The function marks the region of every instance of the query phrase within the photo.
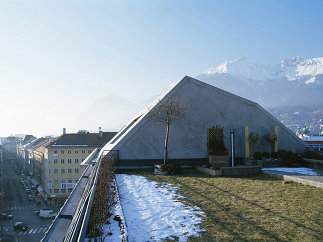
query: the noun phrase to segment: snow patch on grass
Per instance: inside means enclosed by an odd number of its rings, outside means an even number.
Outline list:
[[[120,196],[120,200],[128,232],[128,241],[157,241],[159,240],[179,238],[179,241],[186,241],[189,236],[198,236],[199,232],[204,231],[199,226],[203,219],[204,213],[197,207],[193,208],[182,203],[179,199],[184,197],[178,193],[178,188],[165,183],[158,186],[158,182],[150,181],[145,177],[134,175],[116,174],[116,178]]]
[[[275,171],[291,173],[296,173],[304,175],[317,176],[319,176],[319,174],[311,169],[303,167],[297,168],[279,167],[277,168],[262,168],[262,170],[267,171]]]

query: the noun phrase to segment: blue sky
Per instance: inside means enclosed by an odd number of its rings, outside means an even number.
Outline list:
[[[31,133],[36,135],[57,134],[86,108],[98,99],[111,95],[122,96],[134,101],[151,97],[162,91],[171,83],[177,82],[185,75],[195,76],[207,69],[218,65],[226,60],[230,60],[246,55],[261,63],[276,63],[284,58],[298,56],[310,58],[323,56],[323,1],[186,1],[25,1],[0,1],[0,64],[1,102],[0,106],[1,118],[0,136],[5,136],[15,133]],[[83,127],[88,130],[93,127]]]

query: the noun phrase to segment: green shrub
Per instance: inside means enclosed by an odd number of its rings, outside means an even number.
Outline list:
[[[304,158],[310,159],[323,160],[323,156],[318,152],[310,152],[308,153],[303,155]]]
[[[270,156],[269,152],[263,152],[263,157],[267,159],[271,157]]]
[[[278,153],[278,157],[281,158],[285,155],[287,151],[283,149],[278,149],[280,150],[276,153]]]
[[[208,129],[207,143],[208,153],[210,155],[220,155],[227,154],[227,151],[224,142],[224,130],[222,126],[216,125],[216,126]]]
[[[257,160],[261,160],[262,158],[262,153],[257,151],[257,152],[254,153],[254,159]]]
[[[272,158],[277,159],[278,159],[278,152],[272,152],[271,155]]]
[[[301,164],[302,162],[303,161],[301,156],[297,154],[290,151],[283,150],[279,150],[278,153],[279,156],[282,162],[282,165],[287,166],[289,166],[296,163],[297,164]]]
[[[167,174],[172,174],[170,175],[179,174],[181,173],[181,168],[180,164],[176,164],[168,163],[166,164],[161,164],[159,167],[160,171],[165,172],[167,172]]]

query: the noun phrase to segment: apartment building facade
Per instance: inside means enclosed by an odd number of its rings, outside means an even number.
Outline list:
[[[108,132],[90,133],[82,131],[83,132],[65,134],[61,135],[55,140],[45,146],[43,163],[42,166],[42,181],[43,187],[49,197],[60,198],[66,198],[73,189],[78,181],[84,170],[83,166],[79,165],[97,148],[100,148],[106,144],[117,132]]]
[[[16,160],[17,158],[17,144],[22,140],[17,137],[11,136],[8,137],[4,138],[3,137],[2,141],[3,159],[7,161],[12,161],[12,162]]]
[[[2,145],[2,141],[0,137],[0,164],[3,160],[3,156]]]

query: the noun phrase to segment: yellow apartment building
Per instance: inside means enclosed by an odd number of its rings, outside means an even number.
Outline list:
[[[43,164],[43,183],[44,189],[48,196],[59,200],[59,198],[65,199],[73,189],[78,181],[84,170],[80,164],[97,148],[100,148],[106,144],[117,132],[105,132],[99,131],[99,133],[91,133],[84,131],[80,131],[77,133],[70,133],[61,135],[55,140],[45,146],[45,150]]]

